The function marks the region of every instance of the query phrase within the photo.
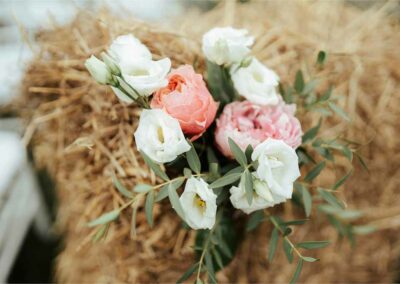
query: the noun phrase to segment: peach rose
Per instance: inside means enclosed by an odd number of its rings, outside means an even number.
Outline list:
[[[268,138],[282,140],[288,145],[295,149],[301,144],[301,139],[302,133],[300,121],[294,115],[296,109],[295,105],[289,105],[280,100],[279,104],[274,106],[262,106],[254,104],[248,101],[234,102],[226,105],[222,113],[218,119],[215,134],[215,141],[220,151],[227,157],[233,157],[229,147],[228,138],[233,139],[238,146],[244,151],[249,144],[254,148]]]
[[[167,77],[169,82],[167,86],[156,91],[151,102],[151,107],[162,109],[171,116],[179,121],[181,127],[184,133],[192,136],[192,141],[203,134],[213,121],[215,117],[218,105],[213,99],[207,88],[201,74],[196,74],[192,66],[188,65],[184,65],[171,71]]]

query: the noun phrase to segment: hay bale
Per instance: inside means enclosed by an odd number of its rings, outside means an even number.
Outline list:
[[[325,132],[331,135],[346,128],[346,137],[363,143],[362,151],[370,168],[370,175],[358,168],[344,192],[344,197],[350,208],[359,208],[366,211],[364,222],[376,225],[379,229],[371,236],[359,238],[355,248],[339,240],[335,231],[323,218],[313,218],[309,225],[296,228],[293,236],[297,239],[330,239],[334,241],[332,246],[314,253],[321,261],[304,267],[300,280],[310,282],[391,282],[394,278],[396,260],[399,256],[400,208],[397,201],[400,188],[399,159],[400,137],[396,134],[400,124],[400,55],[395,48],[400,46],[399,26],[385,15],[392,2],[383,7],[362,12],[346,6],[339,2],[284,2],[252,2],[243,4],[227,1],[224,5],[204,15],[193,12],[180,20],[171,31],[156,28],[140,22],[118,20],[104,12],[95,16],[82,13],[69,25],[39,33],[36,39],[42,49],[26,73],[23,115],[30,119],[24,139],[32,145],[38,166],[48,168],[56,180],[60,205],[57,224],[65,237],[65,246],[58,259],[56,275],[60,282],[171,282],[176,280],[192,262],[193,256],[190,246],[193,242],[194,234],[182,229],[177,218],[167,204],[157,204],[155,210],[155,228],[150,229],[145,221],[144,213],[140,208],[137,218],[137,235],[132,239],[130,231],[130,212],[126,212],[117,223],[111,225],[106,241],[94,244],[89,241],[94,233],[85,226],[86,222],[120,205],[124,202],[112,185],[110,174],[114,173],[130,186],[138,182],[155,182],[135,149],[132,134],[137,124],[138,108],[119,103],[109,88],[97,85],[83,68],[83,62],[90,54],[102,51],[116,35],[132,32],[146,44],[157,58],[167,56],[171,58],[174,66],[181,64],[194,64],[203,71],[204,63],[200,49],[201,34],[212,26],[228,24],[247,28],[258,38],[253,49],[256,56],[279,74],[283,81],[292,81],[297,69],[311,70],[317,53],[321,49],[328,51],[329,59],[325,69],[312,71],[337,87],[336,94],[341,96],[341,105],[352,115],[352,126],[332,120]],[[282,253],[278,253],[271,265],[266,260],[270,226],[265,224],[245,240],[233,262],[217,276],[220,281],[245,282],[288,282],[295,267],[288,265]],[[317,181],[324,184],[345,171],[344,164],[338,161],[338,166]],[[289,203],[279,207],[287,219],[302,217]],[[302,123],[310,123],[318,118],[308,113],[301,116]]]

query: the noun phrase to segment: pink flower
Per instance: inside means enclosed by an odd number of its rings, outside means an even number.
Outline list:
[[[192,136],[193,141],[203,134],[213,121],[214,121],[218,105],[213,99],[206,86],[202,76],[200,74],[196,74],[192,66],[188,65],[184,65],[171,71],[167,78],[169,82],[167,87],[158,90],[154,95],[151,104],[151,108],[160,108],[170,115],[178,120],[184,133]]]
[[[298,147],[301,143],[302,132],[299,120],[294,115],[296,108],[294,104],[290,105],[286,104],[281,100],[279,104],[274,106],[259,106],[248,101],[234,102],[226,105],[222,113],[217,121],[217,125],[215,133],[215,141],[220,151],[227,157],[233,157],[229,147],[228,138],[233,139],[238,146],[244,151],[249,144],[254,148],[268,138],[272,138],[282,140],[294,149]]]

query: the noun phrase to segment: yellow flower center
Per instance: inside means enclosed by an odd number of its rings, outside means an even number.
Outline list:
[[[157,132],[158,138],[161,143],[164,143],[164,138],[163,131],[161,127],[158,127]]]
[[[206,204],[207,203],[203,200],[201,198],[197,193],[194,198],[194,202],[195,206],[196,206],[201,210],[199,211],[204,212]]]

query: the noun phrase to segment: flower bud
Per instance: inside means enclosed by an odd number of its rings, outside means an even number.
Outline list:
[[[109,84],[113,82],[113,77],[109,69],[106,64],[93,55],[90,58],[85,61],[85,66],[89,72],[96,81],[101,84]]]

